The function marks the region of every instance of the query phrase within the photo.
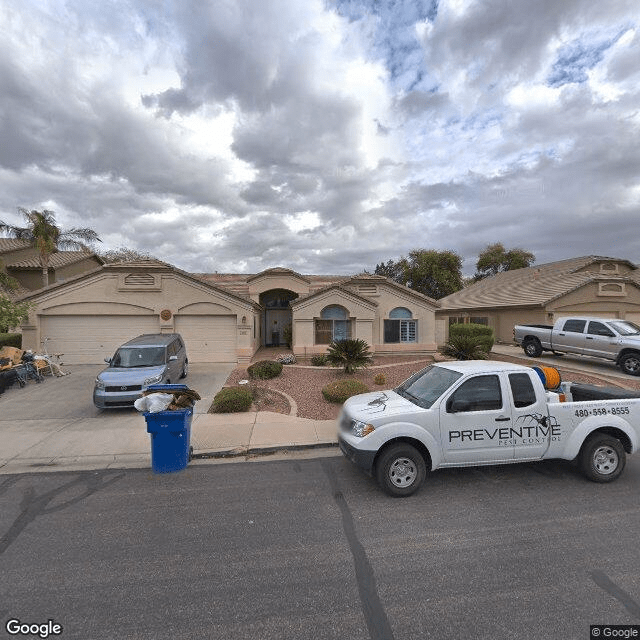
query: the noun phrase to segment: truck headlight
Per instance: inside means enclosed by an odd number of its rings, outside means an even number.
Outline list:
[[[105,384],[104,381],[99,378],[96,378],[95,383],[95,388],[97,389],[101,389],[101,390],[105,388]]]
[[[365,437],[371,433],[376,429],[373,425],[356,420],[353,420],[351,427],[351,433],[357,437]]]
[[[159,375],[145,379],[143,385],[145,387],[151,385],[156,384],[161,382],[164,374],[157,374]]]

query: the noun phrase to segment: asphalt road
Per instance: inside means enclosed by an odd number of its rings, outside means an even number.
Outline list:
[[[144,470],[25,474],[0,479],[0,637],[13,637],[5,629],[6,621],[62,624],[62,639],[275,638],[356,640],[370,638],[587,639],[590,623],[640,624],[640,556],[638,552],[640,457],[631,457],[622,478],[608,486],[588,483],[570,463],[555,461],[521,465],[435,472],[421,491],[408,499],[393,499],[382,494],[373,482],[340,456],[325,459],[236,463],[189,467],[181,473],[158,476]]]

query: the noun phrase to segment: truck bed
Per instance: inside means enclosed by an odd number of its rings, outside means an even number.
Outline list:
[[[567,401],[572,402],[579,402],[601,400],[640,398],[640,391],[636,391],[625,389],[618,387],[602,387],[590,384],[570,382],[571,383],[562,383],[561,386],[566,396]]]

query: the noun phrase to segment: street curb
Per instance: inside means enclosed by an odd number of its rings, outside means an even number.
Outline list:
[[[221,458],[219,459],[264,455],[270,455],[281,452],[290,451],[298,451],[337,448],[339,443],[334,443],[319,443],[311,444],[271,446],[263,447],[240,447],[232,449],[211,452],[197,453],[193,454],[192,459],[200,459],[204,460]]]

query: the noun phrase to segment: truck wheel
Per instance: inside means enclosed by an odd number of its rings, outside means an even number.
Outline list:
[[[581,453],[580,463],[583,472],[587,478],[595,482],[610,482],[618,478],[624,469],[626,461],[626,455],[623,447],[618,439],[606,435],[596,435],[586,440]]]
[[[421,486],[426,474],[426,467],[424,459],[420,452],[413,446],[401,443],[392,446],[382,453],[376,465],[376,479],[383,490],[388,494],[395,497],[402,497],[411,495]]]
[[[628,353],[621,357],[619,361],[620,366],[623,372],[632,375],[636,376],[640,375],[640,354],[636,353]]]
[[[542,348],[539,340],[535,339],[531,339],[526,341],[523,345],[523,349],[525,354],[530,357],[539,357],[542,353]]]

